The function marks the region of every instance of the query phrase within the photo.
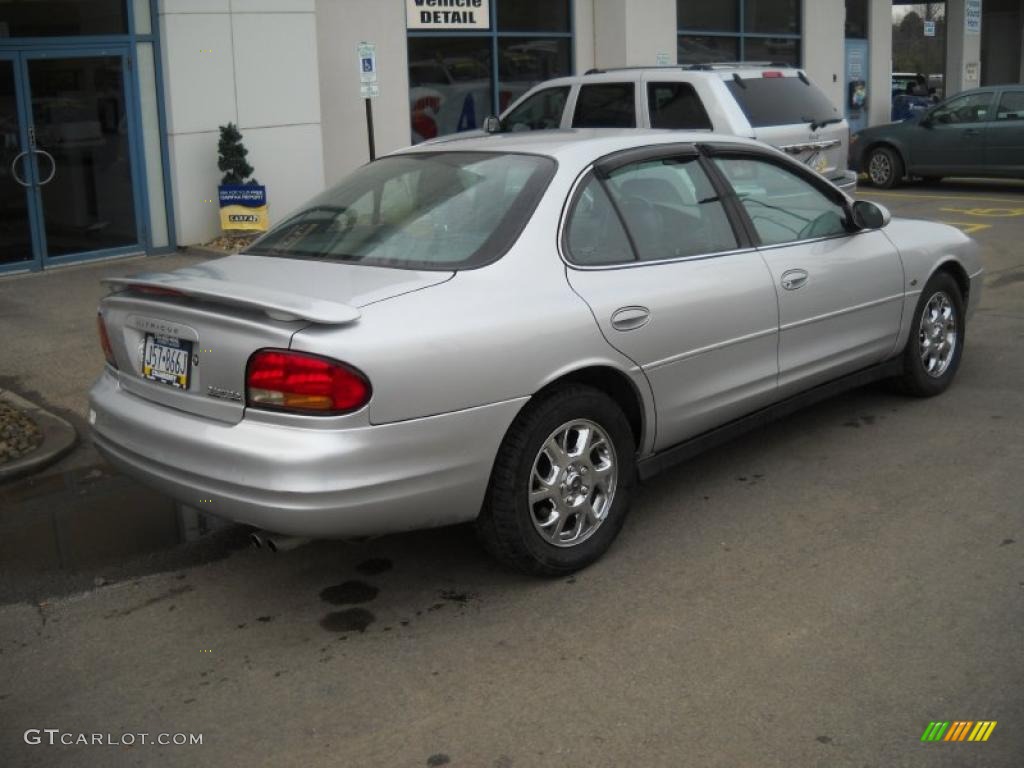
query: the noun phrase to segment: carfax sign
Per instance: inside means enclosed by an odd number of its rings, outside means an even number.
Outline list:
[[[490,29],[489,11],[489,0],[406,0],[407,10],[407,29]]]
[[[268,217],[266,187],[261,185],[223,185],[218,188],[221,225],[223,230],[267,231]]]

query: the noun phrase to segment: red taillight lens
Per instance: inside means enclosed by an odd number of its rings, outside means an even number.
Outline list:
[[[185,294],[175,289],[161,287],[159,286],[140,285],[138,286],[132,286],[130,290],[135,293],[152,296],[181,297],[185,296]]]
[[[101,313],[97,313],[97,326],[100,343],[107,363],[112,367],[117,368],[111,344],[103,318]]]
[[[370,383],[364,375],[354,368],[338,361],[312,355],[284,350],[260,350],[253,354],[248,363],[246,374],[247,405],[262,408],[334,415],[358,410],[369,401],[371,394]]]
[[[784,76],[781,71],[767,70],[762,72],[762,78],[780,78]]]

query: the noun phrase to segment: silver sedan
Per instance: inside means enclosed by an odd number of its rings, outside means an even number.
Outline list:
[[[540,132],[457,139],[395,153],[363,167],[273,228],[244,253],[170,273],[114,279],[99,309],[99,332],[108,364],[91,392],[91,423],[97,448],[118,467],[194,508],[289,537],[347,537],[475,521],[483,544],[503,562],[536,574],[563,574],[600,558],[624,525],[635,481],[805,403],[884,377],[914,396],[934,396],[948,387],[960,364],[967,318],[979,302],[982,272],[975,243],[952,226],[892,219],[881,206],[850,199],[809,170],[767,146],[731,136],[633,131]]]

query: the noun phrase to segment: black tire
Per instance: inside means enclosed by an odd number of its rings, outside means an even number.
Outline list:
[[[949,387],[958,370],[964,346],[966,328],[963,297],[959,285],[951,275],[945,272],[938,272],[929,279],[922,291],[913,316],[910,334],[903,356],[903,374],[895,381],[903,393],[918,397],[931,397],[939,394]],[[955,342],[947,365],[940,375],[934,375],[928,372],[923,357],[926,332],[922,331],[922,316],[932,303],[932,299],[942,295],[947,297],[951,306],[951,313],[955,326]]]
[[[874,186],[887,189],[896,186],[903,179],[905,172],[903,161],[898,152],[887,146],[874,147],[868,154],[865,169],[869,179]]]
[[[628,513],[635,476],[635,440],[630,426],[620,407],[604,393],[591,387],[576,384],[557,388],[541,394],[528,404],[511,425],[502,442],[492,472],[483,508],[477,523],[478,535],[486,550],[501,562],[515,569],[538,576],[560,576],[579,570],[599,559],[619,533]],[[589,537],[571,546],[557,546],[543,538],[534,522],[535,510],[528,500],[535,463],[543,445],[556,430],[573,420],[587,420],[601,428],[614,448],[614,465],[618,467],[615,487],[607,513]]]

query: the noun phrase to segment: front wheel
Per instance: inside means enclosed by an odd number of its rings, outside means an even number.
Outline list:
[[[883,188],[893,188],[903,178],[904,170],[902,159],[896,151],[888,147],[882,146],[872,150],[868,156],[867,167],[868,176],[875,186]]]
[[[593,563],[607,550],[623,525],[628,512],[635,473],[635,443],[629,423],[618,405],[600,390],[572,384],[541,395],[524,409],[510,428],[501,445],[477,527],[483,545],[494,557],[513,568],[537,575],[554,576],[570,573]]]
[[[963,297],[958,284],[949,273],[941,272],[932,276],[922,292],[912,321],[911,334],[904,352],[904,371],[898,382],[903,391],[914,396],[927,397],[942,393],[950,384],[958,369],[964,344],[965,320]]]

